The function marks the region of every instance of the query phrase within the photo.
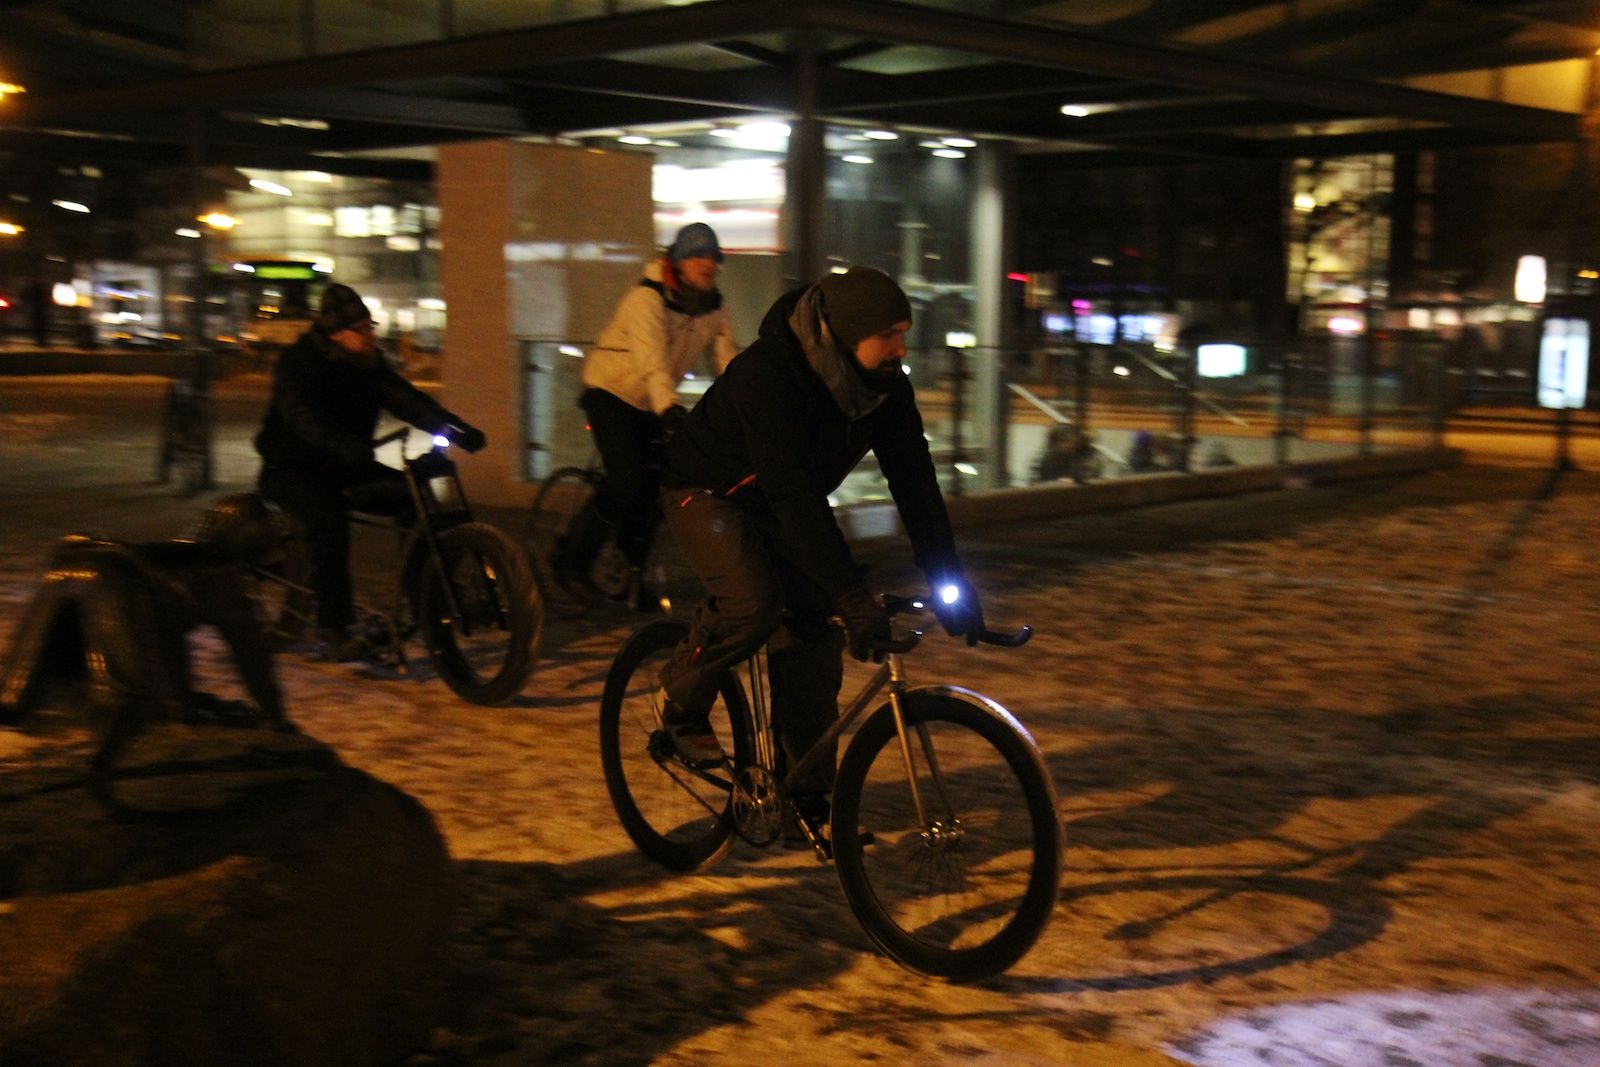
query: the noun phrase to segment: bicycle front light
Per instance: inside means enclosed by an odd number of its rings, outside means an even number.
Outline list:
[[[433,446],[440,449],[447,448],[451,445],[452,441],[447,435],[437,434],[432,437]]]
[[[938,594],[942,603],[947,605],[955,603],[960,598],[960,591],[959,586],[952,584],[947,584],[940,587]]]

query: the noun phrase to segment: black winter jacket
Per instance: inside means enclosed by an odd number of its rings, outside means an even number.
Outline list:
[[[281,353],[275,365],[270,405],[254,445],[268,465],[306,470],[345,484],[370,478],[373,439],[380,411],[386,410],[406,422],[433,433],[459,420],[427,395],[406,381],[379,355],[371,365],[361,365],[342,355],[325,335],[313,328]]]
[[[828,496],[868,452],[874,451],[911,542],[918,566],[931,577],[960,570],[953,535],[910,382],[903,373],[894,375],[879,406],[852,422],[812,366],[788,321],[805,289],[782,296],[764,318],[757,341],[732,360],[692,410],[669,443],[663,485],[685,491],[709,491],[765,505],[776,518],[781,538],[780,552],[836,599],[861,585],[849,548],[828,504]]]

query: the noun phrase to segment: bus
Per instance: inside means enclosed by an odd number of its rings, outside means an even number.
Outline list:
[[[318,300],[328,280],[325,265],[313,261],[266,257],[233,260],[229,267],[233,275],[239,341],[242,348],[258,355],[269,355],[293,343],[311,326]]]

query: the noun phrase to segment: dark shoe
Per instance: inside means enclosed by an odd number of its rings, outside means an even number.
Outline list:
[[[706,769],[718,766],[727,758],[710,724],[708,715],[689,712],[670,700],[663,699],[663,728],[672,745],[677,758],[691,768]]]
[[[344,663],[377,658],[378,650],[362,635],[341,629],[328,627],[318,629],[316,637],[316,653],[319,658],[329,662]]]

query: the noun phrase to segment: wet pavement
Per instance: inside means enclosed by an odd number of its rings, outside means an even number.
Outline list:
[[[1068,849],[1061,897],[1041,943],[1004,978],[962,987],[919,979],[876,955],[845,906],[831,871],[801,854],[738,847],[716,868],[675,876],[638,857],[616,824],[599,775],[593,712],[608,660],[638,618],[618,610],[550,624],[538,672],[510,708],[464,706],[425,671],[405,679],[287,656],[279,664],[293,717],[348,761],[416,795],[434,814],[463,875],[453,1000],[422,1063],[747,1063],[800,1054],[815,1062],[1274,1065],[1293,1067],[1594,1067],[1600,1049],[1600,652],[1600,457],[1578,452],[1579,471],[1550,472],[1548,441],[1475,446],[1467,466],[1429,474],[1272,492],[984,531],[961,542],[993,623],[1035,625],[1039,636],[1023,650],[975,649],[930,639],[912,661],[915,680],[970,685],[1006,705],[1033,730],[1057,784]],[[79,379],[46,387],[0,381],[0,648],[5,645],[54,537],[75,528],[136,539],[180,533],[208,498],[181,500],[152,480],[156,382]],[[222,489],[246,487],[255,472],[246,437],[261,397],[258,383],[222,383]],[[874,573],[893,586],[915,577],[895,551],[873,549]],[[364,543],[362,570],[373,578],[382,544]]]

